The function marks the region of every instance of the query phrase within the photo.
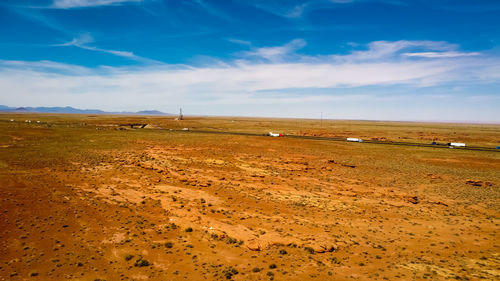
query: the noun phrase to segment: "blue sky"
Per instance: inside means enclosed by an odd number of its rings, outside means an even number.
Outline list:
[[[188,114],[319,118],[322,111],[325,118],[350,119],[500,122],[500,1],[487,0],[315,0],[307,1],[235,0],[229,1],[193,0],[1,0],[0,6],[0,104],[11,106],[68,106],[119,111],[155,109],[167,112],[177,112],[180,106]]]

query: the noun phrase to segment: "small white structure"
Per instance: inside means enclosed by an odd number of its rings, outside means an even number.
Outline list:
[[[275,137],[282,137],[283,135],[282,134],[269,132],[268,135],[268,136]]]
[[[40,121],[38,120],[35,122],[40,123]]]
[[[347,138],[346,140],[349,142],[363,142],[363,140],[358,138]]]
[[[181,130],[185,131],[189,131],[189,128],[184,128]]]
[[[448,143],[448,146],[453,147],[466,147],[466,144],[464,143]]]
[[[10,122],[14,122],[14,119],[10,119]]]

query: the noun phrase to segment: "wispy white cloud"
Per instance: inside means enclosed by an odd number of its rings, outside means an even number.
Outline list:
[[[74,46],[82,49],[94,51],[107,53],[118,56],[126,58],[140,62],[147,63],[162,64],[161,62],[146,58],[135,55],[133,52],[114,50],[104,49],[87,45],[94,42],[93,37],[89,33],[85,33],[76,38],[74,38],[70,41],[65,43],[52,45],[55,46],[65,47],[70,46]]]
[[[131,67],[109,67],[89,68],[52,62],[0,61],[0,84],[4,92],[10,94],[2,97],[3,103],[25,105],[68,105],[116,110],[129,110],[152,107],[150,105],[175,107],[184,105],[205,110],[198,113],[209,113],[206,108],[241,108],[243,104],[282,107],[290,104],[298,108],[310,105],[334,107],[338,103],[409,101],[419,100],[418,94],[407,93],[397,96],[382,96],[376,93],[368,93],[364,90],[341,94],[343,89],[360,89],[364,87],[382,87],[388,91],[401,87],[418,91],[424,87],[441,86],[452,83],[468,84],[500,83],[500,58],[491,55],[434,57],[407,57],[408,49],[455,51],[457,46],[442,42],[420,41],[373,42],[363,51],[358,50],[346,55],[334,55],[317,57],[301,55],[297,52],[305,43],[302,39],[281,46],[273,47],[255,48],[240,59],[222,64],[198,66],[174,65],[147,65]],[[444,103],[457,100],[446,90],[447,96],[440,96],[440,92],[422,98]],[[93,40],[88,36],[82,36],[62,45],[67,46],[88,46]],[[113,100],[114,107],[110,106],[108,100]],[[326,89],[320,93],[313,89]],[[485,100],[490,95],[486,95],[479,100]],[[256,110],[256,114],[268,114]],[[129,56],[121,53],[116,55]]]
[[[397,41],[375,41],[368,44],[367,49],[355,51],[348,55],[340,56],[332,56],[341,61],[362,61],[387,60],[399,56],[404,51],[412,49],[422,49],[436,51],[451,51],[455,50],[459,47],[456,45],[441,41],[416,41],[401,40]]]
[[[400,1],[396,0],[312,0],[290,1],[276,1],[260,0],[244,1],[240,0],[240,1],[266,12],[285,18],[292,19],[300,19],[309,12],[326,8],[334,8],[338,6],[358,2],[381,2],[391,4],[400,4]]]
[[[212,5],[203,0],[190,0],[193,2],[199,7],[203,9],[206,12],[216,17],[224,20],[227,21],[233,22],[235,20],[228,14],[223,12]]]
[[[250,46],[253,44],[249,41],[239,39],[231,38],[226,38],[226,40],[232,43],[234,43],[240,45],[246,46]]]
[[[457,52],[451,51],[449,52],[422,52],[410,53],[406,53],[402,54],[405,56],[412,57],[435,58],[447,58],[456,57],[473,56],[477,56],[481,54],[478,52]]]
[[[244,56],[254,59],[263,59],[270,62],[279,62],[283,61],[290,55],[295,54],[296,51],[306,46],[305,40],[301,39],[296,39],[282,46],[268,47],[255,48],[251,51],[243,52]]]
[[[145,1],[143,0],[54,0],[53,4],[49,8],[62,9],[85,8],[94,7],[114,5],[121,5],[127,3],[137,3]]]
[[[305,3],[297,5],[290,10],[285,12],[284,16],[290,18],[299,18],[302,16],[304,11],[308,5],[307,3]]]

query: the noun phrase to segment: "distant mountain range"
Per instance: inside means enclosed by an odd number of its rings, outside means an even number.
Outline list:
[[[173,114],[165,113],[160,111],[154,110],[147,110],[135,112],[109,112],[101,110],[95,109],[79,109],[67,106],[68,107],[11,107],[3,105],[0,105],[0,112],[28,113],[53,113],[76,114],[111,114],[134,115],[175,115]]]

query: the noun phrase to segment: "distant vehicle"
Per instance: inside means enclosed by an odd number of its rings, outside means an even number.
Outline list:
[[[283,134],[278,133],[274,133],[270,132],[266,135],[273,137],[283,137]]]
[[[500,146],[497,146],[496,149],[500,149]]]
[[[433,141],[435,142],[430,143],[433,145],[437,145],[437,142]]]
[[[347,138],[346,140],[349,142],[363,142],[363,140],[359,138]]]
[[[451,147],[464,147],[467,145],[464,143],[448,143],[448,146]]]

